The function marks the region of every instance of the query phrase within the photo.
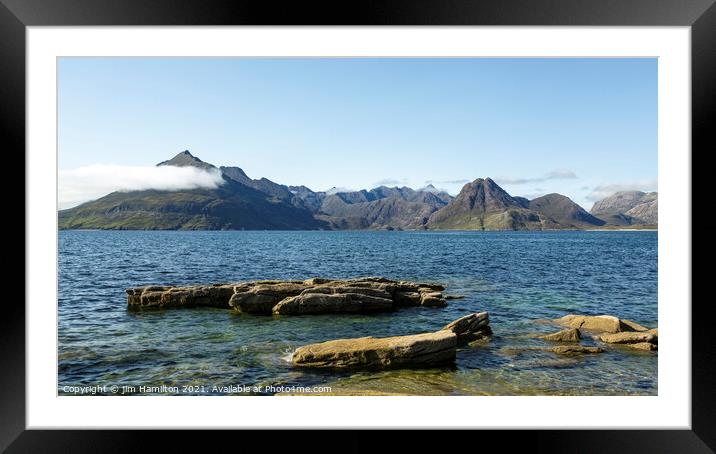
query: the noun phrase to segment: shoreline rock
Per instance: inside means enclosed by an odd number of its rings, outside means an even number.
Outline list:
[[[383,338],[364,337],[360,338],[333,340],[299,347],[293,354],[291,358],[292,364],[299,367],[328,368],[390,369],[408,367],[421,367],[442,365],[454,362],[456,352],[457,336],[449,331],[437,331],[439,332]]]
[[[487,312],[468,314],[450,323],[437,332],[382,338],[365,337],[333,340],[302,346],[296,349],[291,357],[291,363],[297,367],[343,369],[387,369],[436,366],[454,363],[457,347],[478,339],[483,339],[490,335],[489,317]]]
[[[486,311],[467,315],[456,320],[446,325],[441,331],[450,331],[456,334],[458,346],[465,345],[475,341],[484,339],[491,335],[492,331],[489,325],[489,315]]]
[[[581,338],[581,334],[578,328],[569,328],[557,332],[545,335],[538,336],[538,338],[549,341],[554,342],[579,342]]]
[[[648,332],[621,332],[619,333],[597,335],[593,337],[594,339],[605,343],[620,344],[633,344],[645,342],[656,344],[658,337]]]
[[[658,329],[655,328],[651,330],[630,332],[610,333],[593,336],[594,340],[605,343],[619,345],[641,350],[654,351],[658,351]]]
[[[608,333],[613,333],[639,331],[646,331],[649,329],[632,321],[620,319],[617,317],[609,315],[602,315],[594,316],[588,315],[569,314],[553,321],[561,326],[599,333],[605,332]]]
[[[627,346],[633,349],[643,350],[648,351],[657,351],[659,347],[655,344],[647,342],[642,342],[640,343],[628,344]]]
[[[304,280],[273,280],[246,282],[242,283],[187,286],[160,286],[152,285],[127,289],[127,303],[129,309],[210,307],[232,309],[241,313],[269,315],[274,314],[293,314],[354,313],[389,312],[404,307],[446,307],[447,299],[442,292],[445,288],[441,284],[391,280],[381,277],[362,277],[350,279],[311,278]]]

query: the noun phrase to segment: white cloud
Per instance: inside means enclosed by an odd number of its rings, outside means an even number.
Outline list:
[[[441,184],[456,185],[465,184],[469,182],[471,180],[463,179],[457,179],[455,180],[426,180],[425,183],[426,185],[433,184]]]
[[[384,186],[394,186],[399,185],[406,184],[406,180],[403,180],[387,178],[388,179],[383,179],[373,183],[373,187]]]
[[[357,190],[345,187],[333,187],[329,189],[324,191],[327,195],[331,195],[339,193],[357,192]]]
[[[564,169],[559,169],[543,175],[539,177],[519,178],[496,178],[497,183],[501,185],[516,185],[548,181],[553,180],[576,179],[579,177],[572,171]]]
[[[444,193],[448,193],[448,191],[442,188],[435,187],[432,183],[428,183],[427,185],[423,187],[418,189],[418,191],[427,192],[429,192],[435,194]]]
[[[652,180],[648,180],[607,184],[596,186],[586,197],[587,200],[595,202],[614,194],[614,193],[624,191],[645,191],[643,192],[656,191],[658,188],[658,184],[656,179]]]
[[[208,188],[215,188],[224,183],[219,169],[206,170],[194,167],[159,166],[89,165],[70,170],[59,170],[58,196],[60,209],[69,208],[90,200],[96,199],[115,191],[162,190],[173,191],[185,189]]]

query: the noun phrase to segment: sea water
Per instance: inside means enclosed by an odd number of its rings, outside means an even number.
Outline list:
[[[569,313],[614,315],[651,327],[657,327],[657,231],[466,232],[327,231],[59,231],[58,362],[58,394],[78,394],[73,390],[102,385],[100,394],[179,394],[222,395],[271,394],[296,387],[354,394],[487,395],[657,395],[657,354],[608,346],[603,354],[565,357],[533,349],[547,345],[533,336],[559,329],[543,322]],[[334,278],[381,276],[393,279],[438,282],[446,286],[445,294],[464,295],[463,299],[449,300],[446,308],[405,308],[393,313],[362,315],[257,316],[210,308],[127,311],[125,289],[146,284],[185,285],[272,279],[303,279],[316,276]],[[376,372],[335,372],[291,368],[288,358],[297,346],[338,338],[405,335],[436,330],[458,317],[477,311],[489,311],[494,336],[488,344],[459,350],[454,367]],[[586,335],[584,345],[596,345]]]

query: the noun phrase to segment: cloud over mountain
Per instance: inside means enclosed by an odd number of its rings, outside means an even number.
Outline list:
[[[599,185],[593,188],[592,192],[587,195],[585,199],[595,202],[619,192],[630,191],[642,191],[647,192],[652,191],[656,191],[658,186],[656,178],[653,180],[638,181],[614,183]]]
[[[374,183],[372,184],[375,186],[389,186],[402,185],[406,184],[406,180],[400,179],[385,178]]]
[[[506,177],[500,178],[496,178],[496,181],[500,184],[506,185],[507,184],[516,185],[541,182],[552,180],[577,179],[576,174],[572,171],[564,169],[558,169],[560,170],[555,170],[538,177],[518,178],[510,178]]]
[[[157,166],[89,165],[70,170],[60,170],[59,175],[58,196],[60,209],[71,207],[87,201],[97,199],[111,192],[120,191],[124,192],[154,189],[171,191],[176,190],[205,188],[210,189],[216,188],[224,182],[221,173],[218,169],[203,169],[195,167]]]

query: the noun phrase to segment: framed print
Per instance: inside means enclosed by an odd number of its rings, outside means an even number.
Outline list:
[[[379,9],[356,4],[341,13],[317,4],[277,10],[251,2],[173,5],[157,3],[108,8],[101,2],[2,2],[3,117],[9,151],[26,159],[26,305],[8,305],[4,332],[3,447],[12,453],[53,448],[127,451],[135,443],[129,429],[475,429],[498,441],[502,430],[516,430],[515,442],[531,447],[535,437],[558,450],[601,452],[613,450],[712,452],[716,443],[707,308],[692,300],[692,151],[713,146],[707,114],[713,110],[716,12],[712,2],[502,2],[388,3]],[[192,436],[178,431],[174,441],[183,445]]]

